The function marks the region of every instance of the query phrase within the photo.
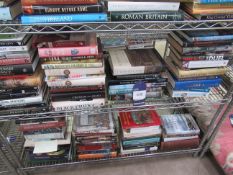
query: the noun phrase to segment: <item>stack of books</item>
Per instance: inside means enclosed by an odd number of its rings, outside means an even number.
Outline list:
[[[223,0],[225,1],[219,0],[194,0],[194,2],[184,3],[182,5],[182,9],[184,10],[191,15],[200,20],[216,20],[233,19],[233,4],[232,0]]]
[[[160,118],[156,111],[152,110],[144,110],[146,111],[124,112],[120,112],[119,114],[120,126],[121,154],[122,155],[133,153],[140,153],[150,151],[155,151],[157,150],[160,143],[161,133],[161,125]]]
[[[151,49],[140,49],[136,50],[109,50],[109,61],[111,69],[107,71],[109,73],[107,81],[108,85],[108,97],[109,101],[112,105],[117,104],[126,103],[135,104],[148,101],[161,97],[163,93],[163,87],[166,86],[167,81],[168,80],[161,75],[163,71],[164,67],[161,61],[161,57],[155,50]],[[143,91],[142,97],[138,98],[137,94],[133,94],[136,92],[141,92]]]
[[[179,21],[184,19],[184,13],[181,11],[179,11],[180,2],[168,2],[170,1],[165,2],[139,1],[132,1],[134,0],[124,1],[110,0],[105,2],[109,13],[110,19],[112,21]]]
[[[71,143],[72,121],[72,117],[67,117],[63,114],[58,114],[51,116],[51,118],[44,118],[42,115],[40,119],[35,119],[19,120],[19,129],[23,134],[25,139],[24,148],[24,156],[28,163],[37,163],[59,161],[66,161],[71,159]]]
[[[99,2],[98,4],[98,0],[59,0],[53,1],[55,0],[35,0],[31,1],[25,0],[21,0],[22,2],[22,6],[24,15],[21,18],[22,23],[25,24],[42,23],[46,23],[79,22],[88,22],[103,21],[107,21],[107,14],[103,13],[103,7]]]
[[[227,69],[226,67],[232,58],[232,43],[233,35],[231,30],[227,31],[223,30],[219,31],[214,30],[210,31],[180,31],[172,32],[168,39],[170,46],[170,51],[169,55],[165,60],[167,64],[169,72],[168,73],[168,91],[172,97],[184,97],[182,96],[192,97],[207,96],[212,88],[215,88],[219,86],[222,80],[221,75],[224,75]]]
[[[161,144],[161,150],[165,151],[166,150],[176,150],[180,149],[197,148],[199,144],[199,138],[200,130],[198,126],[193,118],[190,114],[174,114],[170,115],[161,115],[162,124],[163,132],[163,136]]]
[[[115,132],[115,128],[112,115],[111,113],[105,113],[101,114],[92,114],[86,115],[84,114],[75,118],[74,126],[73,129],[73,133],[75,140],[76,157],[78,160],[87,159],[92,159],[108,157],[116,157],[117,155],[117,150],[118,146],[117,141],[117,137]]]
[[[44,75],[40,68],[39,62],[39,58],[36,51],[31,48],[32,36],[24,34],[17,35],[0,35],[0,83],[1,87],[0,94],[0,115],[20,114],[25,113],[41,112],[47,110],[48,98],[47,89],[45,84],[43,81]]]
[[[20,0],[0,0],[0,21],[3,20],[1,21],[14,20],[16,18],[22,13],[21,2]]]
[[[69,34],[47,35],[38,35],[34,38],[33,45],[37,47],[38,49],[39,56],[42,62],[42,68],[44,69],[46,77],[45,79],[49,88],[51,99],[51,105],[54,111],[64,111],[76,110],[81,108],[101,106],[105,104],[105,75],[103,57],[102,51],[98,48],[98,44],[96,34],[92,33],[88,33],[84,34]]]

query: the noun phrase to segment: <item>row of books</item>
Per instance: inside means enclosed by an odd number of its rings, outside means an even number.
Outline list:
[[[199,144],[199,139],[200,131],[193,117],[189,114],[174,114],[160,115],[154,110],[147,110],[143,111],[125,112],[116,113],[94,114],[82,114],[78,116],[71,114],[66,115],[62,114],[50,114],[50,116],[43,116],[37,119],[30,119],[18,120],[19,125],[19,129],[23,134],[25,139],[24,148],[24,156],[29,163],[38,163],[60,161],[96,159],[125,156],[137,153],[150,153],[158,151],[165,151],[194,148],[197,148]]]
[[[110,20],[113,21],[177,21],[184,20],[186,15],[185,12],[198,19],[209,19],[213,20],[218,19],[232,19],[233,6],[231,0],[221,1],[222,0],[212,1],[206,1],[184,2],[180,3],[179,0],[161,2],[151,1],[139,1],[135,2],[130,0],[126,1],[109,0],[105,1],[93,0],[67,0],[69,1],[58,0],[54,1],[50,0],[45,1],[41,0],[30,1],[24,0],[0,0],[0,11],[2,14],[0,20],[11,20],[20,17],[23,24],[44,23],[74,22],[92,22],[96,21],[101,22]]]
[[[115,48],[107,51],[103,51],[99,40],[94,33],[82,34],[68,34],[36,35],[34,36],[23,34],[17,36],[11,35],[0,39],[0,70],[1,97],[0,102],[1,106],[0,115],[4,115],[30,113],[41,112],[50,110],[57,111],[65,111],[78,110],[82,108],[91,108],[104,106],[108,101],[110,105],[124,104],[143,105],[149,102],[154,102],[168,95],[172,97],[193,97],[208,96],[210,91],[215,88],[219,87],[222,82],[222,76],[226,73],[228,64],[232,57],[232,38],[233,36],[231,31],[213,31],[211,32],[201,31],[194,36],[192,31],[173,32],[168,38],[170,46],[167,50],[171,52],[164,60],[155,49],[138,49],[132,50]],[[199,38],[206,39],[206,41],[195,41]],[[188,40],[187,36],[194,37]],[[206,37],[202,37],[205,33]]]

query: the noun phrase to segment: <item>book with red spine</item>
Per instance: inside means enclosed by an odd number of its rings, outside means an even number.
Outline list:
[[[118,149],[117,148],[117,144],[113,143],[112,144],[108,145],[110,144],[105,145],[105,144],[88,145],[78,145],[77,147],[78,151],[82,151],[97,150],[102,150],[110,147],[112,150]]]
[[[22,7],[23,6],[39,5],[56,5],[60,4],[58,5],[78,4],[78,5],[85,4],[97,4],[98,2],[98,0],[65,0],[67,1],[61,0],[21,0]]]
[[[20,125],[19,130],[23,132],[27,131],[31,131],[40,130],[52,128],[62,127],[66,126],[66,122],[64,121],[54,121],[52,122],[46,122],[46,123],[32,124],[34,123],[30,124]]]
[[[4,59],[0,59],[0,66],[5,65],[14,65],[23,64],[27,64],[32,62],[31,58],[27,57],[23,58],[18,58]]]
[[[146,127],[156,126],[160,126],[161,125],[161,121],[159,116],[155,110],[143,110],[145,111],[140,111],[124,112],[120,112],[119,115],[120,122],[123,129],[141,128]]]
[[[83,34],[67,34],[47,35],[39,35],[33,38],[33,46],[37,46],[38,50],[39,57],[43,58],[54,57],[65,57],[70,56],[74,57],[83,56],[97,56],[98,54],[98,49],[97,38],[95,33],[87,33]]]

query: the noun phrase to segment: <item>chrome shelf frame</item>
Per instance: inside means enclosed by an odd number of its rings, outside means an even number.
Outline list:
[[[27,24],[22,24],[18,21],[6,22],[2,22],[0,25],[0,34],[18,34],[22,33],[41,34],[67,33],[73,33],[94,32],[98,33],[115,32],[120,32],[133,33],[142,32],[163,31],[186,30],[201,30],[224,29],[233,29],[233,20],[192,20],[194,19],[188,20],[187,19],[183,21],[130,21],[108,22],[88,22],[66,23],[49,23]]]

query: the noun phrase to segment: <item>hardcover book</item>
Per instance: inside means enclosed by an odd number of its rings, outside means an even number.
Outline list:
[[[87,33],[83,34],[69,34],[49,35],[38,35],[33,38],[33,45],[38,47],[38,53],[40,57],[50,57],[79,56],[83,56],[90,55],[97,56],[98,54],[98,48],[96,34],[94,33]]]
[[[148,49],[144,50],[138,49],[140,50],[111,50],[109,51],[110,55],[109,61],[112,69],[113,75],[125,75],[132,74],[153,73],[157,73],[162,71],[163,69],[163,65],[161,62],[161,58],[159,54],[154,50],[152,49]]]
[[[31,1],[25,0],[21,0],[22,2],[22,6],[40,5],[55,5],[60,4],[62,5],[70,4],[72,5],[77,4],[81,5],[79,4],[94,4],[98,3],[98,0],[66,0],[68,1],[60,0],[29,0]]]

